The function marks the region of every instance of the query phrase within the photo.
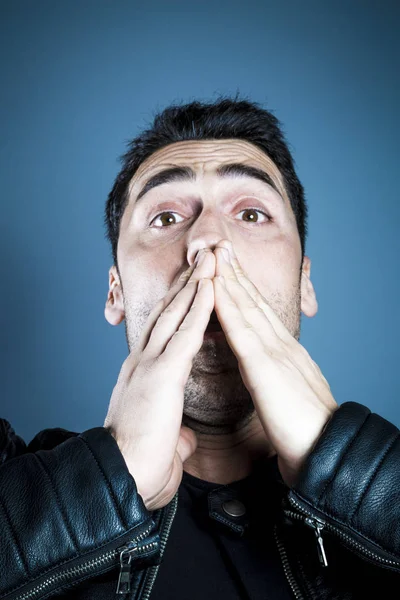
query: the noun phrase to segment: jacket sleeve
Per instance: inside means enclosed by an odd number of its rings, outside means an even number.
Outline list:
[[[7,421],[0,419],[0,527],[1,541],[0,564],[0,598],[17,599],[27,593],[36,600],[82,580],[90,578],[119,565],[122,551],[126,560],[142,568],[157,561],[160,544],[151,513],[146,509],[115,440],[105,428],[99,427],[88,430],[78,435],[63,431],[61,443],[50,449],[34,449],[39,446],[40,434],[28,446],[15,434]]]
[[[398,428],[363,405],[353,402],[348,402],[341,405],[333,415],[302,468],[298,482],[287,496],[291,506],[306,518],[320,520],[321,524],[338,537],[342,543],[362,557],[391,570],[400,571],[400,432]]]

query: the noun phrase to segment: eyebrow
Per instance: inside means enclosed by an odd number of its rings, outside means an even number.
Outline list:
[[[135,204],[147,193],[154,188],[164,184],[179,181],[196,181],[196,173],[189,167],[173,167],[165,169],[151,177],[146,183],[137,196]],[[240,163],[231,163],[217,168],[217,175],[221,177],[246,177],[256,179],[271,186],[278,194],[281,198],[281,193],[277,188],[271,177],[264,170]]]

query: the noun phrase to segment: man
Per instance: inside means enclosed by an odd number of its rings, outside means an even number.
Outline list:
[[[350,402],[338,405],[323,374],[300,343],[300,312],[312,318],[319,308],[311,279],[311,261],[305,254],[308,208],[277,118],[257,105],[246,101],[225,99],[209,104],[194,103],[169,108],[157,116],[151,128],[132,141],[107,202],[106,225],[113,256],[105,314],[111,324],[125,323],[129,352],[113,392],[104,425],[79,434],[59,429],[41,431],[27,447],[5,420],[1,421],[0,513],[2,521],[1,598],[102,598],[167,599],[171,598],[340,599],[398,597],[400,580],[399,429],[361,404]]]

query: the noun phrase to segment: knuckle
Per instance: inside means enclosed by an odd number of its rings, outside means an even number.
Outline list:
[[[177,331],[175,333],[173,337],[180,337],[187,332],[188,328],[185,326],[181,325]]]
[[[266,353],[269,357],[271,359],[278,364],[286,364],[290,363],[290,361],[288,357],[287,353],[279,344],[277,345],[272,345],[265,350]]]
[[[148,377],[148,376],[154,372],[155,361],[153,359],[145,358],[140,362],[138,366],[137,373],[140,379]]]
[[[169,386],[172,385],[172,380],[174,368],[176,365],[172,364],[170,357],[163,354],[157,357],[154,361],[151,373],[152,373],[152,383],[158,388],[165,386],[167,380]]]
[[[199,301],[197,297],[196,298],[196,299],[192,304],[190,308],[190,311],[196,310],[199,306],[202,306],[199,303]]]
[[[191,278],[187,283],[186,287],[188,286],[192,287],[196,285],[197,285],[199,280],[194,278]]]
[[[174,309],[169,306],[162,311],[162,312],[159,317],[159,320],[165,320],[165,318],[169,317],[175,312]]]
[[[183,283],[191,279],[191,273],[189,272],[185,272],[179,277],[178,282],[179,283]]]
[[[153,312],[156,312],[158,308],[159,311],[160,310],[162,309],[166,302],[166,296],[165,296],[161,298],[160,298],[154,307]]]

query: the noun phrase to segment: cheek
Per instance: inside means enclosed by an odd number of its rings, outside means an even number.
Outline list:
[[[270,254],[270,257],[273,264],[273,268],[277,276],[280,276],[282,280],[291,283],[298,282],[301,264],[301,245],[298,235],[281,235]]]
[[[256,286],[263,295],[268,296],[268,293],[277,294],[284,294],[290,291],[299,284],[300,270],[300,256],[297,256],[295,249],[290,247],[286,244],[281,246],[269,247],[263,250],[258,256],[253,254],[248,263],[247,267],[243,265],[246,275]]]
[[[171,268],[171,261],[164,260],[161,262],[137,250],[137,257],[124,257],[121,252],[121,258],[123,261],[120,265],[120,269],[124,292],[124,296],[125,304],[136,314],[143,311],[150,312],[160,299],[166,295],[170,288],[171,284],[169,272]]]

